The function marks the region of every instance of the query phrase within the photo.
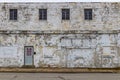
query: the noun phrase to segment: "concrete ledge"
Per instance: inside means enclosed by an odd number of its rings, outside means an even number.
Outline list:
[[[42,31],[38,30],[39,31],[35,30],[0,30],[0,34],[115,34],[120,33],[120,30],[108,30],[110,31],[102,30],[40,30]]]
[[[92,73],[96,73],[100,72],[105,73],[119,73],[120,72],[120,68],[0,68],[0,72],[13,72],[26,73],[26,72],[29,73],[33,73],[33,72],[37,73],[41,72],[39,73],[74,73],[85,72],[89,73],[87,72]]]

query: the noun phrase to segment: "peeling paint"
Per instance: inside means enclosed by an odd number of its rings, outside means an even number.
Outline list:
[[[77,2],[79,3],[0,3],[0,36],[0,67],[22,67],[24,64],[24,46],[33,46],[35,54],[33,56],[34,67],[57,67],[62,68],[60,67],[75,68],[83,67],[92,68],[107,68],[120,67],[120,32],[119,28],[120,22],[119,16],[120,16],[119,12],[120,10],[119,5],[120,7],[120,3],[81,3]],[[38,10],[41,8],[47,8],[48,14],[48,20],[44,21],[39,20]],[[62,21],[61,18],[61,9],[64,8],[70,8],[70,20],[66,21]],[[93,20],[90,21],[84,20],[84,8],[92,8],[93,10]],[[18,20],[16,21],[10,21],[9,18],[9,9],[12,9],[10,8],[14,8],[18,9]]]

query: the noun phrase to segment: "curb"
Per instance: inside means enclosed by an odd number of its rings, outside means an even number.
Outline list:
[[[0,72],[11,72],[26,73],[119,73],[120,72],[120,68],[0,68]]]

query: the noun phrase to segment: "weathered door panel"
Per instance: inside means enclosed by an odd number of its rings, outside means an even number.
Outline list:
[[[34,51],[33,46],[25,46],[24,49],[25,53],[24,56],[25,58],[24,63],[26,66],[30,66],[33,65],[33,55]]]

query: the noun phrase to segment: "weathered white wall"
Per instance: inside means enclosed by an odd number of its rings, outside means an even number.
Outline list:
[[[81,3],[77,2],[79,3],[0,3],[0,29],[3,30],[39,30],[117,30],[119,29],[120,21],[120,17],[119,19],[120,13],[120,3]],[[70,20],[66,21],[61,20],[61,9],[63,8],[70,8]],[[47,9],[48,13],[48,17],[47,21],[45,21],[39,20],[39,16],[38,12],[40,8],[44,8]],[[18,9],[18,19],[17,21],[13,21],[9,20],[9,9],[13,9],[12,8]],[[93,20],[84,20],[84,9],[86,8],[92,8],[93,10]]]
[[[20,67],[24,65],[24,46],[34,46],[34,52],[35,50],[36,54],[34,54],[34,63],[35,67],[69,67],[67,68],[74,67],[90,67],[94,68],[111,67],[120,67],[120,54],[119,47],[120,42],[119,39],[119,34],[0,34],[0,46],[1,44],[0,51],[0,66],[3,67]]]
[[[88,67],[92,68],[115,67],[120,67],[120,33],[119,29],[120,21],[120,3],[0,3],[0,67],[22,67],[24,64],[24,46],[34,46],[34,52],[37,52],[34,56],[34,63],[35,67],[69,67],[67,68],[76,67]],[[64,8],[70,8],[70,20],[66,21],[62,21],[61,18],[61,9]],[[48,17],[47,21],[43,21],[39,20],[39,16],[38,12],[40,8],[47,8],[48,14],[47,18]],[[18,19],[17,21],[13,21],[9,20],[9,9],[14,9],[12,8],[18,9]],[[86,8],[92,8],[93,10],[93,20],[84,20],[84,9]]]

